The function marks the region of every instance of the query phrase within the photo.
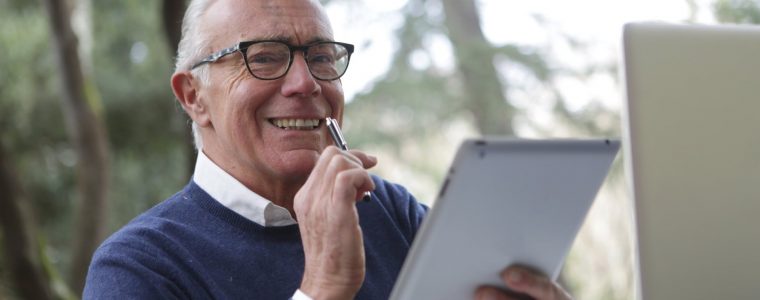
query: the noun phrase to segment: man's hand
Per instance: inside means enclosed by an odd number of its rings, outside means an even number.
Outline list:
[[[314,299],[352,299],[363,283],[365,274],[365,260],[362,235],[355,204],[357,200],[362,198],[364,192],[374,190],[374,183],[365,169],[376,165],[376,159],[359,151],[342,151],[331,145],[324,150],[306,182],[296,195],[294,201],[294,208],[299,225],[305,256],[305,268],[300,290]]]
[[[517,266],[510,266],[501,275],[502,279],[509,288],[514,291],[529,296],[533,299],[540,300],[568,300],[572,297],[558,285],[546,277],[526,268]],[[475,300],[498,300],[527,299],[523,296],[506,292],[498,288],[487,286],[482,286],[475,292]]]

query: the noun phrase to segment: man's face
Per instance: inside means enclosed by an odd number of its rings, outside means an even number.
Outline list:
[[[208,111],[209,123],[200,125],[204,141],[204,152],[216,163],[250,188],[266,197],[278,197],[276,190],[284,186],[300,185],[305,181],[323,149],[332,142],[324,126],[324,118],[329,116],[342,120],[344,100],[340,81],[320,81],[312,77],[301,52],[297,52],[289,71],[284,77],[274,80],[262,80],[254,78],[247,70],[242,56],[238,53],[227,56],[217,62],[206,66],[210,72],[210,84],[199,89],[199,101]],[[302,45],[321,40],[333,40],[329,22],[321,10],[308,0],[278,0],[266,1],[230,0],[220,1],[213,5],[203,18],[207,26],[205,34],[210,37],[213,52],[228,47],[240,41],[281,39],[292,45]],[[280,128],[285,125],[291,122],[319,122],[315,129],[307,129],[290,127]]]

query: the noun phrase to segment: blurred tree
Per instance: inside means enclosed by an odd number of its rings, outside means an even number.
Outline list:
[[[100,0],[93,2],[94,43],[92,53],[96,84],[102,92],[111,148],[113,171],[111,175],[114,183],[111,190],[108,226],[109,231],[115,230],[134,217],[173,193],[189,180],[191,168],[188,148],[192,146],[187,139],[186,133],[189,127],[181,109],[176,105],[168,82],[173,69],[173,45],[167,41],[163,20],[163,2],[148,0],[132,1]]]
[[[714,15],[719,22],[724,23],[756,24],[760,24],[760,2],[751,0],[720,0],[713,2],[712,6]]]
[[[72,257],[69,279],[74,291],[81,292],[92,254],[105,236],[106,202],[109,183],[109,153],[106,129],[103,123],[103,111],[101,99],[94,82],[89,74],[84,74],[78,51],[78,40],[71,26],[71,10],[64,1],[54,0],[45,0],[44,3],[49,19],[52,40],[58,64],[58,73],[62,81],[61,107],[66,118],[66,127],[76,150],[78,173],[77,182],[80,196],[76,208]]]
[[[600,77],[610,76],[616,78],[615,60],[604,65],[589,63],[586,67],[574,68],[552,60],[551,47],[565,47],[579,53],[590,53],[585,43],[570,36],[538,15],[533,17],[552,40],[553,45],[492,44],[482,33],[479,1],[409,0],[401,11],[403,21],[397,30],[396,50],[388,72],[380,77],[368,90],[356,96],[346,107],[346,137],[359,148],[379,154],[383,162],[375,171],[386,177],[403,182],[423,202],[431,203],[457,144],[462,138],[480,135],[514,135],[544,138],[548,137],[619,136],[619,118],[616,111],[593,100],[588,106],[570,108],[569,104],[580,99],[569,99],[559,87],[559,82],[570,80],[582,85]],[[600,282],[608,299],[626,299],[631,289],[612,290],[614,282]],[[587,284],[588,276],[571,281],[564,272],[561,280],[579,291]],[[627,241],[625,218],[610,226],[620,233],[615,241]],[[612,245],[620,247],[603,256],[627,257],[618,253],[628,253],[627,243]],[[438,60],[450,53],[455,64],[452,68]],[[541,111],[550,121],[543,121],[535,117],[535,111]],[[593,260],[594,255],[587,252],[583,256]],[[628,260],[622,259],[618,263],[625,264]]]
[[[513,135],[512,123],[513,108],[508,106],[506,96],[503,92],[505,83],[500,82],[494,63],[496,52],[494,48],[486,39],[482,31],[480,18],[475,0],[442,0],[445,16],[445,26],[454,49],[458,68],[463,82],[464,96],[467,101],[465,107],[473,114],[474,120],[479,132],[490,135]]]
[[[60,158],[69,157],[68,147],[57,142],[66,140],[61,114],[60,103],[56,102],[58,92],[53,93],[56,77],[49,75],[55,72],[47,39],[46,23],[39,9],[39,2],[17,1],[19,6],[12,2],[0,3],[0,44],[0,118],[0,139],[7,161],[16,167],[11,171],[17,185],[17,197],[2,192],[3,200],[15,200],[22,209],[19,215],[13,212],[17,219],[2,217],[4,222],[13,222],[28,229],[3,234],[4,257],[9,258],[9,252],[26,253],[37,256],[31,262],[43,264],[45,271],[43,278],[54,279],[49,275],[45,254],[58,255],[41,243],[52,229],[68,233],[72,228],[58,216],[68,214],[68,195],[74,191],[73,169],[61,163]],[[8,269],[14,262],[3,260],[0,269],[3,279],[18,276],[18,272]],[[27,298],[21,291],[10,289],[9,294]],[[69,237],[62,235],[60,239],[68,241]],[[7,282],[0,279],[0,287]],[[16,240],[18,234],[26,234]],[[28,272],[36,272],[33,268]]]
[[[37,246],[35,225],[24,203],[12,158],[6,152],[0,141],[0,196],[0,225],[2,232],[4,257],[13,286],[20,297],[27,299],[52,299],[50,287],[40,259],[40,251]]]
[[[163,0],[161,9],[163,30],[167,38],[170,52],[172,56],[176,54],[178,45],[181,38],[181,27],[182,21],[186,7],[186,0]]]
[[[166,35],[171,57],[176,55],[179,42],[181,38],[181,27],[184,14],[187,4],[185,0],[163,0],[162,11],[163,30]],[[187,160],[186,161],[186,173],[188,178],[191,177],[194,169],[197,155],[194,143],[194,138],[192,134],[192,128],[188,126],[185,131],[185,148]],[[189,124],[191,121],[186,114],[175,114],[174,117],[182,122]]]
[[[453,156],[453,146],[435,147],[456,137],[479,135],[516,135],[514,125],[517,117],[526,112],[520,107],[516,107],[508,95],[529,88],[515,84],[510,85],[511,78],[503,71],[505,64],[511,69],[518,69],[526,76],[541,84],[533,89],[553,96],[558,120],[567,117],[568,124],[577,124],[579,119],[568,111],[559,91],[552,86],[560,67],[551,67],[545,50],[534,46],[513,44],[494,45],[483,36],[477,1],[421,0],[409,0],[400,13],[404,20],[397,30],[398,45],[388,72],[380,77],[369,90],[358,95],[347,105],[346,122],[346,133],[350,141],[363,148],[386,153],[403,162],[414,175],[408,175],[412,185],[422,182],[433,190],[440,181],[446,165],[440,162]],[[456,65],[452,68],[441,64],[435,59],[450,50]],[[582,128],[592,128],[597,122],[589,112],[588,126]],[[534,120],[523,117],[520,121],[530,127]],[[429,201],[433,194],[422,194],[423,201]],[[395,170],[383,170],[381,165],[378,171],[387,175]],[[544,133],[547,137],[553,133],[545,129]],[[602,108],[598,107],[590,110],[600,112]]]
[[[96,86],[103,102],[98,117],[108,120],[109,154],[112,167],[104,170],[102,178],[113,183],[110,187],[107,223],[87,229],[110,232],[120,227],[135,216],[175,192],[189,179],[189,162],[187,149],[193,147],[184,136],[189,128],[181,111],[173,101],[168,83],[173,67],[171,44],[162,30],[162,2],[147,0],[132,1],[100,0],[91,3],[90,11],[83,16],[92,18],[88,37],[83,39],[85,54],[79,64],[90,64],[81,71],[89,74],[92,86]],[[24,201],[30,208],[31,224],[38,229],[38,236],[29,236],[28,240],[39,244],[38,261],[41,261],[55,297],[68,298],[71,290],[63,282],[72,280],[74,244],[77,200],[81,194],[77,189],[77,163],[83,159],[77,157],[76,141],[67,135],[61,74],[55,60],[57,52],[53,39],[54,32],[41,2],[17,0],[0,0],[0,82],[0,142],[12,156]],[[14,275],[6,254],[0,260],[0,299],[23,295],[9,285]],[[19,250],[22,243],[2,243],[16,237],[3,235],[0,244]],[[179,31],[179,20],[174,23]]]

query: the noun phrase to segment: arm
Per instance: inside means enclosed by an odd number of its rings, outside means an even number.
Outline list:
[[[181,289],[176,286],[174,282],[164,275],[160,270],[173,270],[170,266],[161,263],[157,257],[124,244],[107,244],[96,251],[87,275],[87,279],[82,299],[178,299],[183,298]]]

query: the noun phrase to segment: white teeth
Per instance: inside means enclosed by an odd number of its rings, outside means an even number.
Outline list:
[[[274,125],[278,127],[283,129],[302,130],[311,130],[316,128],[319,124],[319,119],[271,119],[270,122]]]

